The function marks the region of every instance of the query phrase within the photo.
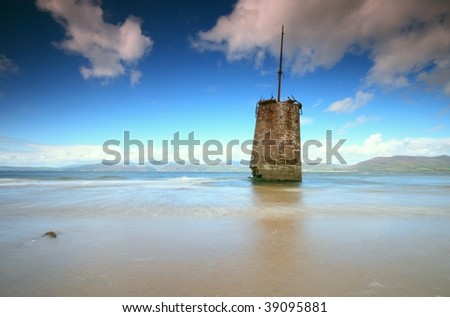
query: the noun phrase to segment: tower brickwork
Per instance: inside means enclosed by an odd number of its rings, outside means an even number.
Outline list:
[[[254,178],[275,181],[302,181],[301,164],[300,122],[301,103],[290,99],[286,101],[279,102],[273,99],[258,101],[256,112],[256,123],[254,137],[254,141],[250,166]]]

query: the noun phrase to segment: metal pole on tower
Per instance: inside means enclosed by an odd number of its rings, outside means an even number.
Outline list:
[[[280,57],[279,63],[278,80],[278,87],[277,102],[280,102],[281,88],[281,83],[283,71],[282,70],[282,64],[283,46],[284,29],[284,25],[282,25],[281,38]]]

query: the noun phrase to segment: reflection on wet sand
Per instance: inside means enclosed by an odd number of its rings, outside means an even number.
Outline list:
[[[252,240],[254,244],[255,280],[254,296],[264,296],[268,288],[273,296],[281,296],[298,295],[302,285],[298,285],[298,278],[301,274],[302,264],[307,258],[307,249],[303,243],[304,239],[303,235],[301,210],[302,198],[300,190],[290,191],[285,189],[299,189],[299,183],[255,183],[252,189],[255,209],[268,209],[282,211],[277,213],[261,213],[265,216],[259,217],[252,222],[253,230]]]
[[[293,205],[297,207],[301,206],[302,200],[301,184],[297,183],[291,183],[279,182],[275,183],[261,182],[254,182],[251,187],[252,193],[252,199],[256,207],[276,207],[289,206]]]

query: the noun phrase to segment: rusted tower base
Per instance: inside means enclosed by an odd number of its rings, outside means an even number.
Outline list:
[[[291,99],[282,102],[278,102],[274,99],[258,101],[256,113],[256,124],[254,138],[254,142],[250,167],[254,178],[271,181],[302,181],[301,160],[300,127],[300,114],[301,104]]]

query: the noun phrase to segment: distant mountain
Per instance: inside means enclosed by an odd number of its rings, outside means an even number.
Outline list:
[[[435,157],[415,156],[406,156],[378,157],[352,165],[332,165],[328,164],[312,165],[303,164],[302,168],[304,172],[352,172],[375,173],[450,173],[450,156],[444,155]],[[127,166],[121,165],[108,166],[100,163],[96,164],[74,165],[62,167],[26,167],[0,166],[0,171],[81,171],[104,172],[121,172],[126,171],[135,172],[150,172],[154,171],[169,172],[173,171],[194,172],[249,172],[248,165],[241,165],[240,162],[233,162],[232,166],[224,163],[217,165],[208,165],[204,164],[198,165],[193,165],[189,164],[183,165],[172,163],[160,166],[142,165],[131,164]]]
[[[379,172],[402,173],[409,173],[413,172],[424,173],[450,173],[450,156],[443,155],[443,156],[432,157],[418,156],[402,156],[382,157],[378,157],[358,163],[349,167],[348,171],[359,172]]]

